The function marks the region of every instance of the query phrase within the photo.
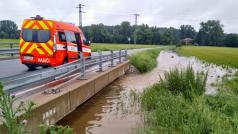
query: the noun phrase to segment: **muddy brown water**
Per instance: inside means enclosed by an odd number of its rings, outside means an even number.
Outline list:
[[[144,74],[140,74],[133,68],[130,69],[129,73],[122,77],[117,80],[107,87],[101,91],[95,96],[85,103],[83,104],[73,112],[60,121],[58,124],[66,126],[67,125],[73,128],[76,133],[83,134],[125,134],[136,133],[140,130],[137,128],[143,128],[143,117],[140,111],[140,106],[138,98],[135,97],[134,93],[141,92],[147,87],[154,84],[160,80],[160,76],[163,77],[163,73],[172,69],[176,67],[179,68],[184,68],[191,64],[195,71],[204,72],[208,72],[207,89],[206,94],[214,94],[216,91],[216,87],[213,87],[212,84],[220,81],[223,76],[227,74],[234,74],[237,70],[230,68],[224,68],[212,64],[208,64],[196,59],[195,57],[190,57],[190,58],[178,56],[176,53],[172,52],[163,51],[157,59],[159,64],[155,69],[148,73]]]

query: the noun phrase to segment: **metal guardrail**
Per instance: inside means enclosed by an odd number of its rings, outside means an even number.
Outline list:
[[[10,91],[12,89],[23,86],[33,83],[49,79],[57,80],[69,75],[77,71],[79,72],[80,76],[78,76],[78,78],[83,79],[85,79],[86,68],[93,66],[98,65],[98,70],[100,73],[103,69],[103,63],[108,62],[110,62],[110,66],[113,67],[114,65],[115,59],[118,59],[119,64],[120,63],[122,62],[122,58],[126,59],[127,55],[127,50],[120,50],[115,52],[113,51],[112,50],[110,54],[107,54],[103,55],[102,52],[98,52],[98,56],[92,56],[86,59],[84,58],[83,53],[80,53],[80,55],[81,59],[61,66],[53,68],[48,69],[50,70],[43,71],[39,73],[28,75],[25,76],[12,79],[4,80],[2,82],[4,86],[4,90],[6,91]]]
[[[19,54],[19,48],[14,48],[14,44],[20,44],[18,43],[0,43],[0,47],[2,45],[9,45],[9,48],[5,47],[7,48],[1,48],[0,51],[0,55],[9,55],[13,56],[15,54]]]

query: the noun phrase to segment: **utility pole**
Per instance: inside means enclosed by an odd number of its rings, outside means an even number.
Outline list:
[[[79,8],[79,27],[83,28],[82,27],[82,13],[84,13],[82,10],[83,6],[84,6],[86,5],[79,4],[78,7],[75,8]]]
[[[140,15],[136,13],[135,15],[134,13],[135,19],[135,25],[134,38],[134,45],[138,44],[137,43],[137,28],[138,18]]]

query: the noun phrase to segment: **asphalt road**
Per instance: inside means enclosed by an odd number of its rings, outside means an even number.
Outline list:
[[[21,64],[19,59],[12,59],[10,60],[4,60],[0,61],[0,79],[9,77],[13,76],[22,75],[26,74],[29,75],[29,73],[36,73],[46,69],[40,68],[38,69],[33,71],[29,71],[27,67],[25,65]],[[135,49],[133,50],[128,50],[128,54],[132,54],[139,51],[145,50],[147,49]],[[92,55],[95,56],[99,54],[97,52],[93,52]],[[103,54],[108,54],[111,52],[105,51],[107,52],[103,52]]]

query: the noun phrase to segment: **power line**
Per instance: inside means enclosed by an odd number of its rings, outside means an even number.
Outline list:
[[[82,27],[82,13],[84,13],[82,10],[82,8],[86,5],[79,4],[78,7],[75,8],[79,8],[79,27],[83,28]]]
[[[135,19],[135,25],[134,38],[134,43],[136,46],[137,42],[137,30],[138,18],[140,15],[136,13],[135,15],[134,13]]]

